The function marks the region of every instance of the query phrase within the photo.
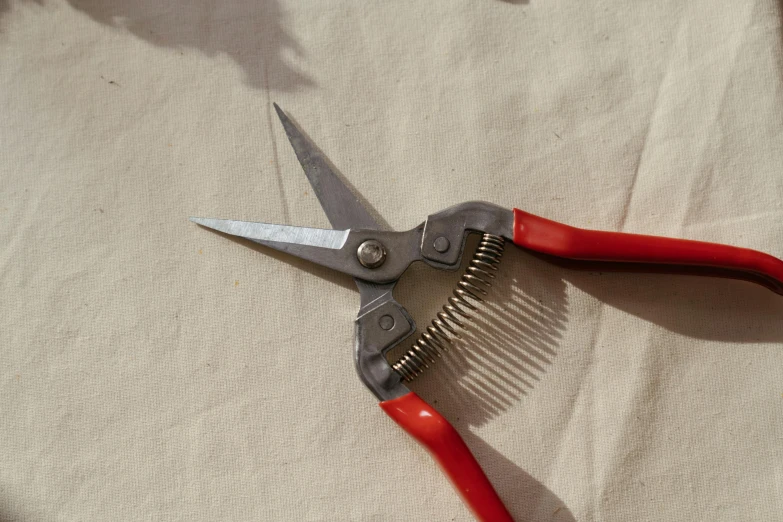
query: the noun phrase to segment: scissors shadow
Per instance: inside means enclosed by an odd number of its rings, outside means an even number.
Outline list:
[[[659,274],[609,273],[583,272],[564,269],[563,276],[571,284],[607,305],[643,319],[660,327],[690,338],[711,341],[719,341],[733,344],[783,342],[783,298],[767,289],[748,282],[707,277]]]

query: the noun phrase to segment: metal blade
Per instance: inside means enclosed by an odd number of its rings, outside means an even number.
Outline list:
[[[367,211],[359,200],[350,189],[333,170],[327,158],[309,138],[290,120],[277,104],[273,104],[297,157],[305,172],[332,226],[338,229],[363,229],[382,230],[383,228]]]
[[[190,217],[191,222],[228,234],[245,238],[263,244],[270,242],[283,243],[339,250],[344,246],[350,231],[332,230],[261,223],[208,218]]]
[[[222,233],[239,237],[335,270],[351,276],[370,285],[392,283],[397,280],[412,262],[421,260],[420,247],[424,224],[406,232],[393,232],[372,230],[342,231],[207,218],[190,217],[190,221]],[[358,253],[362,244],[370,240],[377,241],[384,245],[387,252],[384,263],[373,268],[362,264]]]

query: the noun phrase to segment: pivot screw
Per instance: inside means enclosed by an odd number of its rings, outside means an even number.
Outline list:
[[[450,241],[445,237],[441,236],[436,238],[433,244],[435,250],[440,253],[445,253],[450,247]]]
[[[390,315],[384,315],[379,318],[379,326],[384,330],[389,330],[393,327],[395,323],[394,318]]]
[[[364,242],[358,247],[357,254],[358,259],[362,265],[368,268],[376,268],[382,265],[385,261],[387,253],[383,245],[379,241],[371,239]]]

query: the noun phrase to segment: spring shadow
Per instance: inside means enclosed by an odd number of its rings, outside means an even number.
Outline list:
[[[283,11],[276,0],[235,0],[231,2],[219,2],[212,0],[161,2],[153,0],[67,0],[69,5],[99,23],[125,30],[139,38],[157,46],[176,49],[195,49],[211,57],[226,55],[243,69],[247,84],[258,89],[289,91],[314,85],[313,80],[286,61],[286,55],[303,56],[304,52],[292,35],[285,31],[282,23]],[[0,0],[0,15],[30,3],[43,5],[42,0]]]
[[[469,426],[481,426],[529,393],[553,364],[567,319],[568,309],[566,286],[558,269],[515,248],[507,248],[489,294],[463,329],[458,330],[462,339],[455,339],[453,345],[431,371],[426,371],[410,385],[421,393],[444,401],[451,397],[472,401],[469,408],[460,408],[460,414]],[[413,267],[412,272],[427,271],[427,276],[444,292],[431,292],[424,295],[403,278],[396,292],[397,299],[411,311],[414,317],[434,318],[449,295],[448,291],[456,285],[478,243],[478,235],[472,235],[466,244],[462,268],[455,273],[433,272],[429,267]],[[391,359],[416,339],[410,338],[390,354]],[[423,331],[430,323],[419,321],[418,332]]]
[[[561,276],[561,270],[512,247],[507,249],[489,295],[474,314],[468,328],[460,331],[462,338],[431,368],[408,386],[439,410],[459,431],[516,519],[532,521],[574,521],[574,517],[558,496],[530,474],[475,435],[470,429],[485,424],[534,391],[535,387],[555,366],[560,341],[567,322],[568,308],[566,285]],[[413,267],[414,280],[420,280],[420,275],[429,278],[442,292],[422,292],[416,283],[402,280],[396,295],[398,301],[409,308],[415,318],[433,318],[448,297],[448,292],[459,279],[478,242],[478,236],[471,236],[466,246],[462,269],[455,273],[434,272],[429,267]],[[412,336],[389,355],[392,361],[413,343]],[[418,332],[424,330],[429,323],[419,321]]]

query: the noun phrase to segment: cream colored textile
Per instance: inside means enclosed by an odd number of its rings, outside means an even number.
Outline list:
[[[425,452],[387,418],[355,376],[350,355],[358,296],[349,278],[211,233],[186,221],[194,215],[327,227],[327,222],[270,107],[274,100],[289,112],[392,228],[412,228],[429,213],[466,200],[486,200],[582,227],[677,236],[753,247],[783,258],[783,59],[780,5],[774,1],[667,0],[360,2],[232,1],[0,0],[0,521],[108,520],[465,521],[472,518]],[[489,303],[464,347],[412,386],[456,425],[517,519],[530,521],[783,521],[783,298],[749,283],[688,277],[573,272],[555,267],[510,246]],[[395,293],[423,326],[446,300],[458,275],[415,266]]]

